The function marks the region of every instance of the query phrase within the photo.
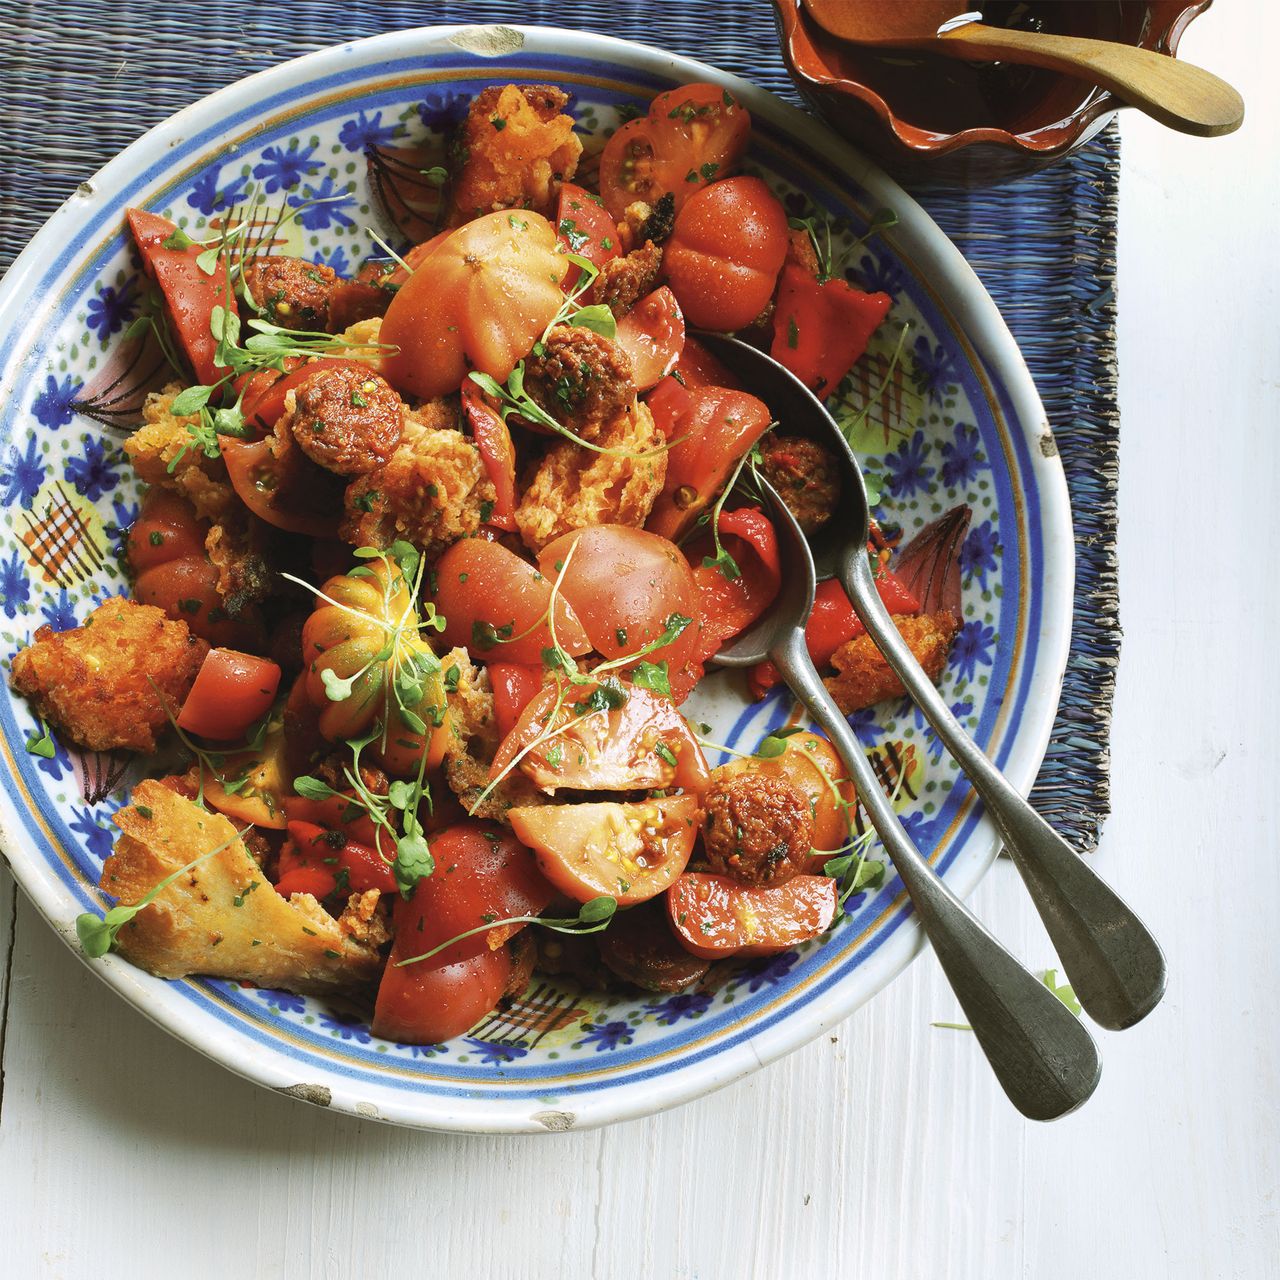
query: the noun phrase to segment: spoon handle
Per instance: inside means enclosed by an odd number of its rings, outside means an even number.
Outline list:
[[[945,52],[964,58],[1000,60],[1043,67],[1075,75],[1108,90],[1170,128],[1199,136],[1217,136],[1235,131],[1243,121],[1244,103],[1239,93],[1229,84],[1204,69],[1149,50],[1109,41],[998,28],[971,22],[957,27],[937,37]]]
[[[962,728],[907,646],[880,600],[865,551],[851,543],[841,563],[841,580],[867,631],[951,754],[963,768],[1000,832],[1038,910],[1080,1002],[1097,1023],[1114,1031],[1136,1024],[1160,1001],[1166,985],[1166,965],[1161,949],[1140,919],[1008,782]]]
[[[849,769],[861,801],[911,897],[914,908],[980,1044],[1006,1094],[1022,1114],[1041,1121],[1057,1118],[1079,1107],[1094,1092],[1101,1070],[1097,1049],[1084,1026],[1041,981],[1032,975],[991,935],[937,875],[907,835],[879,785],[858,740],[825,689],[808,654],[802,629],[794,629],[771,648],[770,655],[791,690],[825,731]]]

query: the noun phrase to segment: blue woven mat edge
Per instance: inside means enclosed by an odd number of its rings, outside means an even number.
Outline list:
[[[146,129],[215,88],[294,56],[355,37],[431,23],[503,21],[587,29],[657,45],[738,73],[799,105],[778,53],[770,0],[736,0],[733,5],[658,5],[655,0],[306,0],[208,0],[194,8],[157,0],[11,0],[0,20],[0,272],[77,184]],[[1119,137],[1111,129],[1068,161],[1041,173],[982,193],[919,187],[913,191],[974,266],[995,299],[1025,354],[1057,438],[1071,494],[1077,549],[1074,634],[1061,705],[1033,802],[1079,848],[1092,848],[1109,807],[1108,740],[1119,632],[1115,556],[1118,425],[1115,361],[1115,242]]]

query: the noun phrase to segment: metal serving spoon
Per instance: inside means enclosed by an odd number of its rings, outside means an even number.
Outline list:
[[[840,461],[842,505],[816,539],[815,558],[832,564],[866,630],[971,782],[1004,839],[1084,1009],[1099,1024],[1114,1031],[1134,1025],[1155,1007],[1164,993],[1167,975],[1163,952],[1141,920],[1006,780],[965,732],[896,629],[877,592],[866,552],[870,515],[860,467],[841,430],[820,401],[790,371],[756,348],[724,335],[700,334],[698,338],[768,403],[775,417],[828,447]],[[765,657],[765,635],[752,630],[718,659],[725,665],[751,665]]]
[[[1052,1120],[1073,1111],[1092,1095],[1102,1070],[1096,1047],[1086,1028],[1062,1002],[997,941],[946,885],[909,838],[878,782],[857,738],[820,679],[807,650],[804,629],[813,606],[816,582],[813,559],[801,530],[772,486],[762,483],[778,536],[783,575],[780,597],[745,641],[761,643],[794,695],[826,733],[848,769],[862,803],[909,894],[915,910],[981,1046],[1006,1094],[1022,1114],[1037,1120]],[[736,664],[732,648],[716,657],[724,665]]]

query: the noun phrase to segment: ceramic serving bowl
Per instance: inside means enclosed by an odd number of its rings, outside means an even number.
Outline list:
[[[892,315],[859,369],[844,413],[888,381],[856,430],[865,466],[884,481],[879,517],[909,534],[959,502],[974,510],[962,557],[965,621],[942,684],[950,705],[1018,788],[1030,789],[1049,738],[1069,643],[1073,554],[1066,486],[1040,402],[1012,338],[974,273],[924,212],[868,162],[802,113],[711,67],[618,40],[554,29],[434,28],[379,36],[310,55],[241,81],[187,108],[139,140],[78,189],[15,263],[0,289],[0,649],[7,658],[44,622],[65,628],[103,597],[126,589],[118,557],[140,495],[114,434],[82,411],[111,402],[125,359],[122,341],[144,286],[121,219],[129,204],[161,211],[200,237],[210,218],[254,188],[276,204],[327,196],[293,223],[291,249],[348,273],[370,250],[366,227],[393,236],[370,192],[364,150],[371,145],[419,144],[430,154],[476,92],[490,83],[552,81],[570,91],[590,165],[621,113],[682,82],[715,80],[740,96],[755,120],[749,167],[768,178],[793,210],[840,214],[859,229],[884,205],[897,210],[900,224],[853,255],[863,281],[894,296]],[[307,1101],[405,1125],[469,1131],[544,1131],[606,1123],[659,1110],[726,1083],[820,1034],[883,986],[913,955],[921,942],[899,882],[891,876],[849,903],[851,914],[820,942],[723,971],[679,996],[596,994],[541,978],[511,1006],[451,1043],[418,1048],[380,1041],[369,1032],[368,1009],[212,980],[159,981],[111,954],[90,967],[116,991],[179,1038],[244,1076]],[[55,929],[75,948],[74,916],[106,905],[96,883],[112,841],[112,820],[140,766],[60,746],[48,760],[23,749],[36,727],[27,704],[0,690],[0,835],[16,877]],[[887,706],[857,717],[857,728],[917,839],[958,893],[968,893],[995,856],[997,842],[956,771],[910,706]],[[749,749],[791,709],[781,692],[751,704],[739,676],[721,673],[699,690],[689,714],[710,723],[714,740]],[[889,371],[904,323],[903,358]]]
[[[833,128],[877,157],[894,173],[905,178],[983,184],[1004,180],[1063,157],[1095,136],[1125,103],[1112,94],[1075,77],[1039,68],[975,63],[919,51],[872,50],[830,37],[804,10],[803,0],[775,0],[785,62],[797,87]],[[998,0],[980,7],[994,25],[1038,23],[1045,31],[1117,41],[1175,56],[1180,37],[1193,19],[1210,7],[1211,0],[1042,0],[1031,4]]]

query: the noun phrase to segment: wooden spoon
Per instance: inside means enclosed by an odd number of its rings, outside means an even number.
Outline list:
[[[1244,103],[1234,88],[1207,71],[1156,52],[1114,42],[1001,28],[982,24],[977,13],[957,15],[957,0],[802,0],[806,10],[820,26],[840,39],[869,46],[924,49],[968,60],[992,59],[1061,71],[1096,84],[1173,129],[1200,136],[1217,136],[1235,131],[1243,121]]]

